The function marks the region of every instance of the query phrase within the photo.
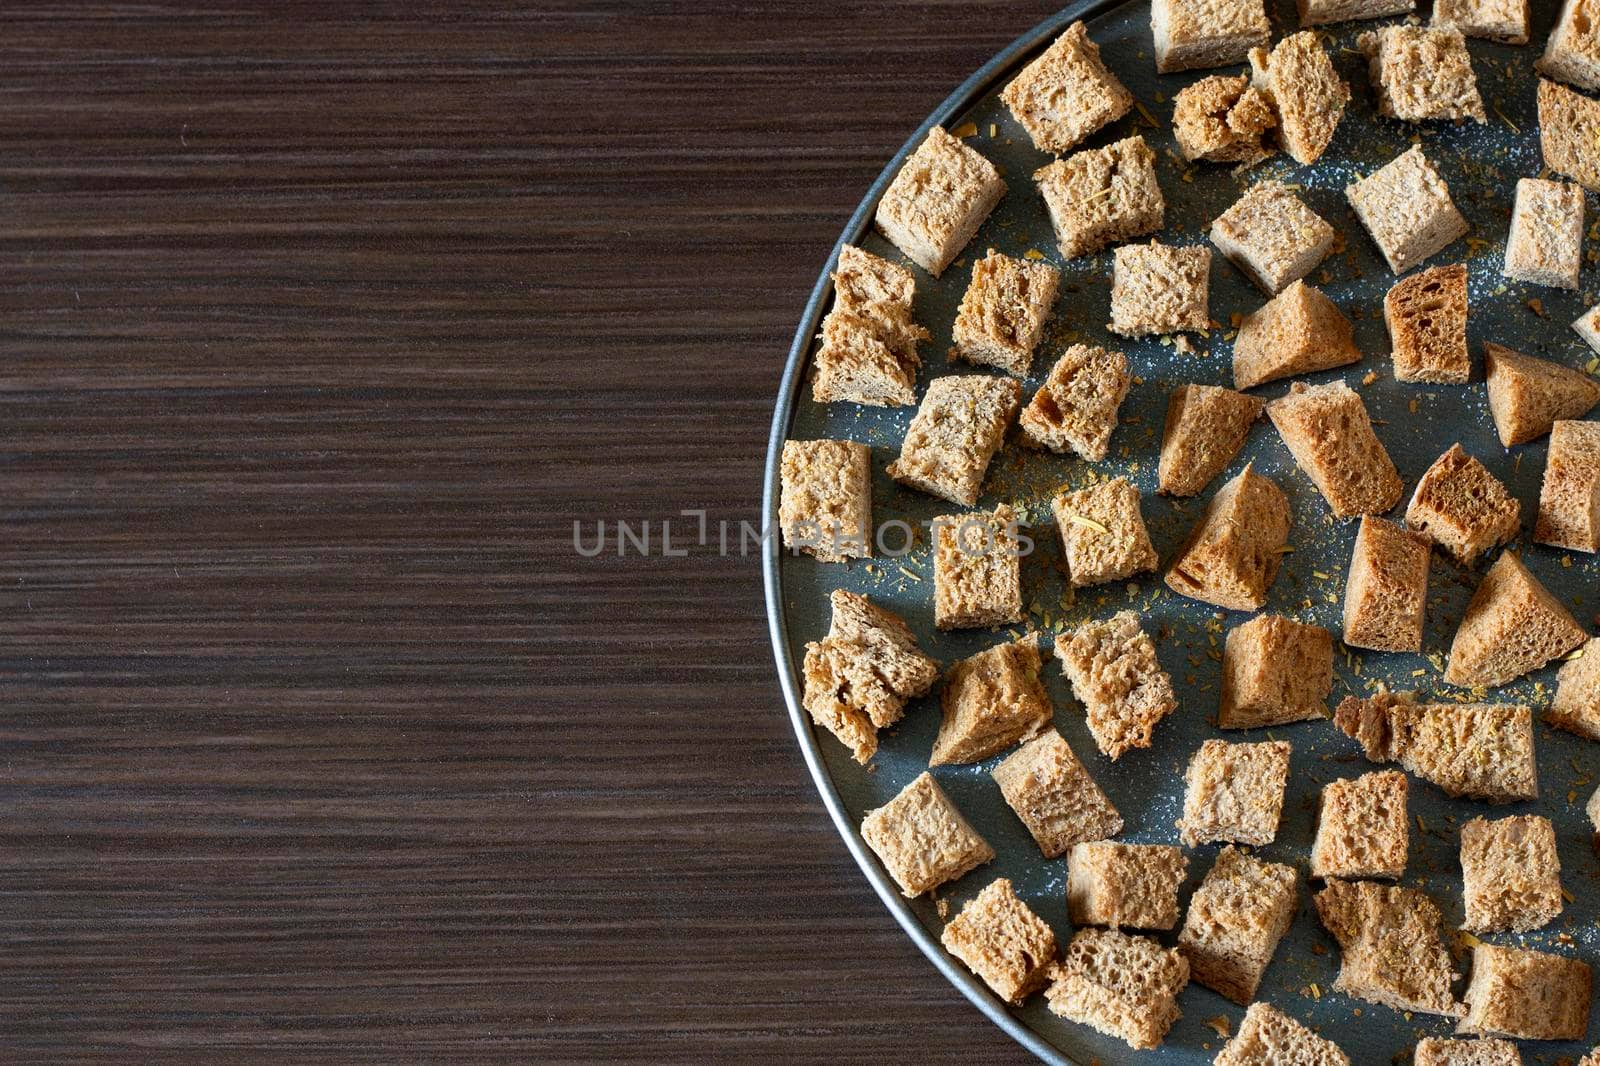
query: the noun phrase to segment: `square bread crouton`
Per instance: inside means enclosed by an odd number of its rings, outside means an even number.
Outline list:
[[[1600,401],[1600,383],[1584,373],[1492,343],[1485,343],[1484,347],[1489,407],[1500,440],[1508,447],[1535,439],[1549,432],[1556,421],[1579,419]]]
[[[1022,620],[1019,544],[1016,514],[1010,506],[1001,503],[992,513],[942,516],[934,520],[934,611],[936,628],[943,630],[1004,625]]]
[[[939,678],[939,664],[921,652],[908,626],[896,615],[870,602],[866,596],[838,589],[831,594],[832,622],[824,640],[807,644],[803,667],[804,679],[803,704],[816,724],[828,730],[853,751],[854,758],[865,765],[877,749],[877,731],[895,724],[901,717],[908,699],[925,695]]]
[[[1505,1040],[1485,1039],[1457,1040],[1428,1037],[1419,1041],[1414,1052],[1413,1066],[1522,1066],[1522,1060],[1515,1044]]]
[[[1408,781],[1403,773],[1391,770],[1371,773],[1352,779],[1339,779],[1326,784],[1321,791],[1317,828],[1311,855],[1311,877],[1322,879],[1397,879],[1404,873],[1408,853],[1409,829],[1407,813]]]
[[[1271,28],[1263,0],[1152,0],[1151,20],[1156,56],[1156,69],[1161,74],[1201,68],[1225,66],[1244,62],[1250,48],[1264,46],[1270,42]]]
[[[1211,255],[1209,248],[1168,246],[1152,241],[1147,245],[1123,245],[1114,250],[1110,332],[1133,338],[1184,331],[1206,331],[1209,327],[1209,290]]]
[[[1214,1060],[1215,1066],[1350,1066],[1350,1059],[1338,1046],[1264,1001],[1249,1006],[1236,1034],[1224,1047]]]
[[[1394,283],[1384,299],[1384,318],[1391,341],[1394,376],[1400,381],[1464,384],[1471,378],[1471,363],[1466,332],[1468,309],[1467,272],[1464,263],[1429,268]]]
[[[1189,961],[1192,979],[1242,1006],[1254,998],[1262,976],[1295,913],[1297,877],[1293,866],[1260,862],[1230,844],[1219,852],[1216,861],[1192,897],[1178,943],[1178,949]]]
[[[1566,0],[1547,41],[1546,50],[1535,65],[1536,70],[1547,77],[1591,90],[1600,89],[1600,28],[1589,0]]]
[[[1271,156],[1272,150],[1263,144],[1263,135],[1278,123],[1270,98],[1262,89],[1251,86],[1249,77],[1216,75],[1202,79],[1180,90],[1174,100],[1173,131],[1181,154],[1190,161],[1230,162],[1249,165]]]
[[[1131,385],[1128,361],[1123,353],[1089,345],[1074,344],[1065,351],[1018,419],[1025,438],[1031,444],[1059,453],[1070,451],[1087,460],[1098,462],[1108,455],[1110,437],[1117,424],[1119,408]]]
[[[1362,745],[1366,758],[1377,763],[1395,762],[1455,798],[1465,797],[1501,803],[1535,799],[1538,793],[1531,710],[1525,706],[1502,704],[1418,704],[1413,693],[1387,693],[1369,698],[1346,697],[1335,711],[1335,725]]]
[[[1287,500],[1280,489],[1269,479],[1254,473],[1250,464],[1217,492],[1207,505],[1164,577],[1167,586],[1179,594],[1231,610],[1257,611],[1266,603],[1267,593],[1278,572],[1288,540],[1290,518]]]
[[[1447,683],[1464,687],[1500,687],[1585,643],[1589,634],[1576,622],[1565,606],[1546,590],[1515,554],[1507,551],[1496,560],[1473,595],[1454,636],[1444,677]]]
[[[1422,476],[1406,509],[1406,523],[1411,530],[1427,539],[1464,566],[1471,566],[1492,549],[1515,538],[1520,530],[1520,505],[1486,467],[1456,444],[1439,457]]]
[[[1034,172],[1033,178],[1045,201],[1063,257],[1070,259],[1096,252],[1114,243],[1154,232],[1163,226],[1165,205],[1155,172],[1155,154],[1137,134],[1099,149],[1083,150]]]
[[[1471,65],[1470,56],[1462,33],[1453,27],[1437,28],[1400,24],[1363,32],[1356,43],[1369,60],[1369,75],[1379,102],[1378,114],[1410,122],[1471,119],[1486,123],[1486,114]]]
[[[1334,228],[1308,208],[1285,184],[1268,180],[1252,186],[1243,196],[1214,220],[1208,234],[1221,253],[1268,295],[1276,295],[1294,281],[1304,277],[1332,252],[1336,236]]]
[[[1072,587],[1085,587],[1124,579],[1139,573],[1155,570],[1159,562],[1141,513],[1139,492],[1127,479],[1119,477],[1075,492],[1058,495],[1053,499],[1052,508],[1060,531]]]
[[[1436,27],[1453,27],[1467,37],[1490,40],[1509,45],[1521,45],[1529,42],[1529,0],[1435,0],[1432,16],[1432,25]]]
[[[1242,321],[1233,345],[1233,374],[1235,387],[1244,390],[1270,381],[1358,362],[1363,357],[1354,342],[1352,324],[1323,292],[1298,279]]]
[[[1100,751],[1114,761],[1131,748],[1149,748],[1154,727],[1177,707],[1170,676],[1161,668],[1154,645],[1132,611],[1122,611],[1108,620],[1087,623],[1069,635],[1057,636],[1054,647],[1075,696],[1085,707],[1087,724]]]
[[[1596,304],[1588,309],[1577,319],[1573,323],[1573,328],[1596,353],[1600,355],[1600,304]]]
[[[1069,914],[1074,926],[1097,925],[1118,928],[1169,930],[1176,927],[1179,915],[1178,892],[1187,872],[1188,861],[1180,848],[1166,845],[1141,845],[1105,841],[1080,843],[1069,852],[1067,899]]]
[[[1252,426],[1264,409],[1264,402],[1258,398],[1218,386],[1184,384],[1175,387],[1170,396],[1163,431],[1158,468],[1159,493],[1173,496],[1193,496],[1202,491],[1228,464],[1244,445]]]
[[[1308,165],[1320,158],[1332,139],[1350,97],[1349,85],[1338,76],[1326,51],[1315,32],[1302,31],[1284,38],[1269,52],[1264,48],[1253,49],[1249,55],[1253,86],[1265,92],[1274,105],[1278,119],[1278,138],[1289,155],[1302,165]]]
[[[921,362],[916,346],[929,337],[928,331],[913,321],[914,278],[910,270],[847,244],[841,248],[832,276],[836,302],[823,322],[822,343],[816,351],[812,398],[819,403],[845,401],[880,406],[905,406],[915,403],[915,377]]]
[[[1224,729],[1243,729],[1273,726],[1327,717],[1326,701],[1332,689],[1332,635],[1320,626],[1299,623],[1279,614],[1262,614],[1231,630],[1225,640],[1218,726]]]
[[[1600,423],[1558,419],[1552,426],[1547,461],[1543,476],[1535,529],[1535,542],[1590,553],[1600,550]]]
[[[1419,147],[1415,145],[1383,167],[1346,187],[1345,195],[1394,274],[1403,274],[1465,235],[1471,228],[1453,204],[1447,185]]]
[[[1378,517],[1363,515],[1360,523],[1347,576],[1343,613],[1343,640],[1347,646],[1382,651],[1421,652],[1431,547],[1426,537]]]
[[[1090,134],[1125,115],[1133,107],[1133,96],[1106,67],[1083,22],[1074,22],[1042,53],[1032,61],[1005,88],[1000,97],[1029,135],[1037,149],[1059,155],[1072,149]]]
[[[1590,638],[1569,661],[1563,663],[1557,672],[1558,687],[1547,717],[1548,723],[1579,736],[1600,741],[1600,638]]]
[[[1049,981],[1049,970],[1058,952],[1054,931],[1015,894],[1011,881],[1002,877],[988,884],[945,926],[941,938],[944,947],[978,976],[1003,1000],[1018,1006]]]
[[[989,844],[972,828],[929,773],[923,772],[884,806],[865,812],[860,832],[906,897],[913,898],[958,878],[996,856]]]
[[[1560,914],[1563,903],[1555,833],[1550,820],[1532,815],[1510,817],[1492,821],[1476,817],[1461,827],[1460,858],[1463,874],[1465,916],[1462,928],[1475,934],[1508,931],[1527,932],[1544,926]]]
[[[1235,745],[1219,740],[1206,740],[1192,757],[1187,767],[1184,810],[1177,824],[1182,844],[1189,846],[1220,841],[1264,846],[1275,838],[1281,814],[1289,767],[1291,744],[1279,741]]]
[[[850,557],[871,557],[871,481],[870,450],[864,445],[845,440],[785,441],[780,462],[781,487],[779,517],[784,543],[791,548],[807,552],[826,562],[838,562]]]
[[[991,772],[1005,800],[1029,830],[1046,858],[1056,858],[1078,843],[1107,839],[1122,831],[1124,820],[1058,732],[1051,730],[1027,742],[999,763]]]
[[[1502,272],[1506,276],[1529,283],[1574,290],[1579,287],[1583,240],[1584,196],[1582,188],[1571,183],[1524,177],[1517,181],[1515,203]]]
[[[1321,922],[1341,947],[1341,969],[1333,989],[1363,1000],[1400,1010],[1459,1017],[1465,1012],[1450,991],[1457,974],[1452,971],[1450,955],[1443,941],[1440,910],[1423,892],[1411,888],[1331,879],[1314,900]]]
[[[887,474],[904,484],[969,508],[975,504],[990,461],[1001,445],[1006,426],[1017,412],[1022,388],[1016,381],[979,375],[942,377],[931,382],[904,438],[899,458],[887,466]]]
[[[937,125],[930,130],[926,139],[907,159],[879,201],[874,218],[877,230],[921,268],[937,278],[972,238],[1006,191],[1006,185],[991,161]]]
[[[1152,939],[1115,930],[1079,929],[1052,972],[1053,982],[1047,991],[1049,1009],[1055,1014],[1121,1040],[1138,1050],[1158,1048],[1173,1022],[1181,1016],[1176,997],[1188,980],[1188,964],[1177,951],[1165,948]]]
[[[1041,656],[1032,638],[1026,636],[1015,642],[1000,644],[954,664],[946,674],[941,694],[941,723],[933,745],[929,766],[973,763],[992,756],[1050,727],[1054,710],[1040,678]]]
[[[1537,92],[1537,103],[1541,151],[1545,166],[1550,170],[1570,177],[1590,190],[1600,193],[1600,102],[1550,81],[1541,78]]]
[[[1297,464],[1307,473],[1337,517],[1381,513],[1393,507],[1403,493],[1403,483],[1374,429],[1361,397],[1342,380],[1311,387],[1296,380],[1286,395],[1267,404],[1266,411]]]
[[[1373,19],[1411,12],[1416,9],[1416,0],[1297,0],[1300,26],[1304,27],[1349,21]]]
[[[1053,307],[1059,287],[1060,272],[1050,264],[1009,257],[990,248],[986,257],[973,264],[971,279],[959,307],[952,329],[952,356],[974,364],[995,366],[1017,377],[1026,377]]]
[[[1582,961],[1548,953],[1478,943],[1473,946],[1471,979],[1464,996],[1468,1010],[1457,1031],[1536,1040],[1574,1040],[1583,1039],[1588,1027],[1592,977],[1590,967]]]

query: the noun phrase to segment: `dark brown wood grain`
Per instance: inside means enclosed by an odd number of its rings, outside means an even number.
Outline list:
[[[8,4],[0,44],[0,409],[5,516],[0,589],[0,930],[0,1060],[11,1062],[887,1061],[1020,1061],[1023,1054],[942,982],[880,906],[837,839],[806,776],[774,681],[756,562],[697,549],[684,558],[580,558],[570,547],[573,520],[669,518],[684,507],[754,521],[771,404],[793,326],[839,228],[878,169],[926,112],[997,48],[1053,9],[1048,3],[336,4]]]

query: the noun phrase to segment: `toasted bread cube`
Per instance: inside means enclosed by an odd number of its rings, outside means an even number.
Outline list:
[[[1558,687],[1547,718],[1548,723],[1579,736],[1600,741],[1600,638],[1590,638],[1570,660],[1564,663],[1557,672]]]
[[[1057,942],[1053,930],[1016,896],[1011,881],[1002,877],[990,883],[963,907],[959,914],[946,925],[940,938],[945,948],[978,976],[1002,999],[1017,1006],[1049,981],[1049,971],[1057,952]]]
[[[1210,326],[1209,309],[1210,250],[1202,247],[1173,247],[1152,241],[1147,245],[1122,245],[1114,253],[1110,331],[1131,338],[1185,331],[1205,331]]]
[[[1258,398],[1217,386],[1182,384],[1171,393],[1164,425],[1158,468],[1159,493],[1173,496],[1192,496],[1198,494],[1223,470],[1244,445],[1252,425],[1264,411],[1264,402]]]
[[[1188,979],[1188,964],[1177,951],[1164,948],[1153,939],[1112,930],[1088,928],[1078,931],[1052,972],[1053,982],[1047,991],[1049,1009],[1056,1014],[1122,1040],[1137,1049],[1156,1049],[1181,1013],[1175,1000]]]
[[[779,515],[784,543],[790,548],[805,551],[826,562],[838,562],[850,557],[871,557],[871,483],[870,450],[865,445],[847,441],[785,441],[780,464],[781,489]]]
[[[1249,1006],[1236,1034],[1224,1047],[1214,1061],[1215,1066],[1350,1066],[1349,1058],[1338,1046],[1265,1002],[1256,1002]],[[1325,0],[1308,0],[1314,4]],[[1302,8],[1309,1],[1301,0]],[[1369,3],[1373,0],[1357,0]]]
[[[1179,915],[1178,892],[1187,872],[1188,861],[1180,848],[1166,845],[1140,845],[1105,841],[1081,843],[1073,847],[1068,856],[1067,905],[1074,926],[1092,925],[1134,929],[1169,930],[1176,927]]]
[[[1172,563],[1164,581],[1177,594],[1230,609],[1249,611],[1259,610],[1266,602],[1267,593],[1280,567],[1283,550],[1287,545],[1290,520],[1287,498],[1271,480],[1256,474],[1248,464],[1243,472],[1224,485],[1210,501]]]
[[[1539,543],[1590,553],[1600,550],[1600,423],[1558,420],[1553,425],[1535,527],[1535,540]]]
[[[1179,91],[1174,101],[1173,130],[1180,152],[1190,161],[1231,162],[1249,165],[1271,156],[1273,150],[1263,145],[1263,135],[1278,123],[1271,100],[1264,91],[1251,85],[1249,76],[1216,76],[1206,77]]]
[[[1452,27],[1438,28],[1399,24],[1364,32],[1357,39],[1358,48],[1368,57],[1370,78],[1378,98],[1378,114],[1410,122],[1473,119],[1481,123],[1487,119],[1462,32]]]
[[[1535,65],[1540,74],[1586,89],[1600,89],[1600,26],[1596,22],[1593,10],[1585,0],[1566,0],[1547,41],[1546,50]]]
[[[1253,84],[1267,94],[1274,104],[1278,116],[1280,141],[1290,156],[1303,166],[1315,162],[1327,148],[1338,126],[1350,97],[1350,88],[1337,74],[1325,49],[1315,33],[1303,31],[1284,38],[1268,53],[1265,48],[1253,49],[1250,54]]]
[[[1522,1066],[1522,1060],[1515,1044],[1505,1040],[1485,1039],[1457,1040],[1429,1037],[1420,1040],[1414,1052],[1413,1066]]]
[[[1354,342],[1352,324],[1323,292],[1298,279],[1254,312],[1243,318],[1234,343],[1233,372],[1235,387],[1242,390],[1274,380],[1355,363],[1363,357]]]
[[[929,773],[923,772],[884,806],[865,812],[860,832],[907,898],[913,898],[958,878],[996,856],[989,844],[972,828]]]
[[[1255,845],[1270,844],[1277,834],[1288,773],[1291,744],[1278,741],[1233,745],[1219,740],[1206,740],[1188,763],[1183,814],[1177,822],[1181,842],[1187,846],[1220,841]]]
[[[1408,854],[1409,828],[1407,814],[1408,781],[1400,771],[1379,771],[1351,779],[1338,779],[1322,787],[1317,828],[1311,855],[1311,877],[1322,879],[1361,879],[1374,878],[1397,879],[1404,873]]]
[[[1041,656],[1032,638],[1025,636],[1015,642],[999,644],[953,665],[947,673],[941,693],[941,723],[933,745],[929,766],[978,762],[1040,733],[1052,723],[1053,709],[1040,677]]]
[[[1411,12],[1416,9],[1416,0],[1297,0],[1299,24],[1304,27],[1350,21],[1375,19]]]
[[[1588,1028],[1592,977],[1590,967],[1582,961],[1548,953],[1497,946],[1480,942],[1473,945],[1472,976],[1464,997],[1468,1010],[1459,1027],[1461,1033],[1498,1035],[1520,1039],[1547,1040],[1582,1040]]]
[[[1600,116],[1600,102],[1550,81],[1541,79],[1537,91],[1537,100],[1541,153],[1546,167],[1550,170],[1571,177],[1589,190],[1600,192]]]
[[[1057,154],[1068,152],[1092,133],[1126,114],[1133,107],[1133,96],[1106,67],[1083,22],[1078,21],[1069,26],[1042,54],[1027,65],[1002,91],[1001,98],[1040,151]]]
[[[1600,401],[1600,384],[1586,374],[1543,359],[1525,355],[1493,343],[1484,344],[1489,407],[1500,440],[1508,447],[1535,439],[1549,432],[1556,421],[1579,419]]]
[[[1009,505],[1001,504],[991,513],[943,516],[934,521],[935,626],[942,630],[1003,625],[1022,620],[1019,543],[1016,534],[1017,515]]]
[[[1218,725],[1225,730],[1267,727],[1327,717],[1326,701],[1332,689],[1332,637],[1325,628],[1297,622],[1281,615],[1264,613],[1230,631],[1225,641]]]
[[[1130,481],[1119,477],[1075,492],[1061,494],[1054,498],[1052,506],[1061,535],[1072,587],[1085,587],[1124,579],[1139,573],[1156,570],[1159,558],[1152,544],[1140,510],[1140,494]]]
[[[995,366],[1017,377],[1026,377],[1056,299],[1061,273],[1049,264],[1008,257],[992,249],[973,265],[971,280],[960,304],[952,331],[952,355],[973,364]]]
[[[1121,816],[1072,751],[1066,741],[1053,729],[1027,742],[998,764],[991,772],[1006,801],[1028,829],[1046,858],[1057,858],[1075,844],[1109,838],[1120,832],[1124,824]]]
[[[1361,743],[1367,759],[1380,763],[1398,761],[1406,770],[1436,785],[1453,798],[1469,797],[1499,804],[1534,799],[1538,793],[1531,710],[1525,706],[1502,704],[1418,704],[1413,693],[1387,693],[1367,699],[1345,698],[1335,712],[1335,725]]]
[[[1299,466],[1306,472],[1338,517],[1386,512],[1396,504],[1403,493],[1403,483],[1373,428],[1361,396],[1341,380],[1311,387],[1296,380],[1286,395],[1268,404],[1265,410]]]
[[[892,725],[902,717],[906,700],[925,695],[939,678],[939,664],[921,652],[908,626],[896,615],[871,603],[866,596],[838,589],[831,594],[832,621],[825,639],[805,645],[803,704],[813,720],[851,748],[856,761],[865,764],[877,750],[877,731]]]
[[[1421,652],[1431,546],[1426,537],[1378,517],[1363,515],[1360,524],[1347,577],[1343,616],[1343,640],[1347,646],[1383,651]]]
[[[1151,21],[1156,54],[1156,69],[1161,74],[1201,68],[1225,66],[1243,62],[1251,48],[1267,45],[1270,41],[1271,29],[1263,0],[1152,0]]]
[[[1394,375],[1399,381],[1464,384],[1471,378],[1471,363],[1466,331],[1468,309],[1467,270],[1463,263],[1426,269],[1394,283],[1384,298],[1384,318],[1391,341]]]
[[[1439,457],[1421,477],[1406,510],[1406,523],[1411,530],[1432,542],[1464,566],[1471,566],[1492,549],[1515,538],[1520,530],[1520,505],[1486,467],[1456,444]]]
[[[1280,941],[1292,922],[1296,905],[1296,873],[1292,866],[1260,862],[1230,844],[1219,852],[1216,861],[1192,897],[1177,946],[1190,963],[1192,980],[1241,1005],[1250,1003]]]
[[[1517,182],[1515,204],[1505,255],[1503,272],[1506,276],[1529,283],[1574,290],[1579,287],[1583,240],[1584,194],[1581,187],[1566,182],[1524,178]]]
[[[913,321],[914,277],[909,270],[851,245],[842,246],[832,277],[835,289],[835,304],[823,322],[822,342],[815,356],[816,374],[813,383],[813,399],[819,403],[846,401],[879,406],[905,406],[915,403],[915,377],[921,362],[916,346],[929,337],[928,331]]]
[[[1600,355],[1600,304],[1596,304],[1583,313],[1580,317],[1573,322],[1573,328],[1596,353]]]
[[[1045,201],[1063,257],[1070,259],[1096,252],[1112,244],[1159,230],[1164,222],[1165,204],[1156,176],[1154,151],[1137,135],[1098,149],[1083,150],[1036,171],[1033,177]]]
[[[1600,1066],[1600,1047],[1597,1047],[1576,1064],[1578,1066]]]
[[[1529,42],[1529,0],[1435,0],[1432,16],[1432,25],[1436,27],[1454,27],[1466,37],[1489,40],[1508,45],[1521,45]]]
[[[888,466],[887,474],[904,484],[969,508],[975,504],[989,463],[1002,442],[1006,426],[1017,412],[1022,387],[1013,380],[974,375],[944,377],[932,381],[907,431],[899,458]]]
[[[1471,598],[1454,637],[1444,678],[1447,683],[1467,687],[1499,687],[1542,666],[1588,640],[1588,634],[1557,599],[1547,591],[1515,554],[1506,551],[1497,559]]]
[[[1066,350],[1051,370],[1044,383],[1020,415],[1021,430],[1029,443],[1059,453],[1070,451],[1087,460],[1098,462],[1107,456],[1110,438],[1117,424],[1117,412],[1132,383],[1127,360],[1123,353],[1076,343]]]
[[[921,144],[906,160],[880,200],[875,215],[876,229],[905,255],[936,278],[965,247],[1007,190],[995,166],[972,148],[936,125]]]
[[[1305,276],[1331,253],[1336,237],[1334,228],[1308,208],[1284,183],[1265,180],[1253,186],[1213,222],[1208,235],[1222,254],[1268,295],[1276,295],[1293,282]]]
[[[1559,915],[1563,903],[1555,833],[1551,821],[1539,816],[1523,815],[1491,821],[1478,817],[1461,827],[1460,858],[1463,874],[1465,917],[1462,928],[1475,933],[1509,931],[1526,932],[1542,927]]]
[[[1314,899],[1322,923],[1339,944],[1342,956],[1341,969],[1333,989],[1373,1003],[1401,1010],[1460,1017],[1465,1012],[1450,992],[1455,977],[1442,936],[1440,911],[1423,892],[1410,888],[1332,879]]]
[[[1084,705],[1089,728],[1100,751],[1114,761],[1130,748],[1149,748],[1154,727],[1177,707],[1170,677],[1161,667],[1152,641],[1140,626],[1138,617],[1131,611],[1123,611],[1108,620],[1082,625],[1073,634],[1056,637],[1054,649],[1077,699]]]
[[[1446,184],[1418,146],[1414,146],[1377,171],[1347,186],[1344,193],[1395,275],[1403,274],[1466,234],[1470,228],[1453,203]]]

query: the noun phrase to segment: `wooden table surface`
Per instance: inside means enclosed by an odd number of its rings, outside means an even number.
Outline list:
[[[154,1],[10,6],[0,44],[0,334],[4,339],[3,731],[0,759],[0,1060],[11,1062],[427,1062],[1024,1060],[1021,1052],[942,982],[881,907],[837,839],[806,774],[775,684],[755,557],[582,557],[572,549],[573,521],[658,520],[701,507],[715,520],[756,520],[769,413],[794,322],[843,222],[878,169],[927,112],[988,55],[1054,9],[1037,2],[360,5],[288,0],[208,6]]]

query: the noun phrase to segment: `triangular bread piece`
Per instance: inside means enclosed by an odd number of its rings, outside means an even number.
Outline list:
[[[1600,383],[1584,373],[1492,343],[1484,344],[1489,406],[1499,436],[1505,447],[1523,443],[1549,433],[1555,421],[1581,418],[1600,401]]]
[[[1191,496],[1199,493],[1224,470],[1246,441],[1252,425],[1261,415],[1265,403],[1259,398],[1218,386],[1185,384],[1174,389],[1170,397],[1161,444],[1158,470],[1159,492],[1174,496]]]
[[[1454,638],[1444,678],[1450,685],[1500,687],[1584,643],[1589,635],[1514,554],[1505,551],[1488,571],[1469,603]]]

